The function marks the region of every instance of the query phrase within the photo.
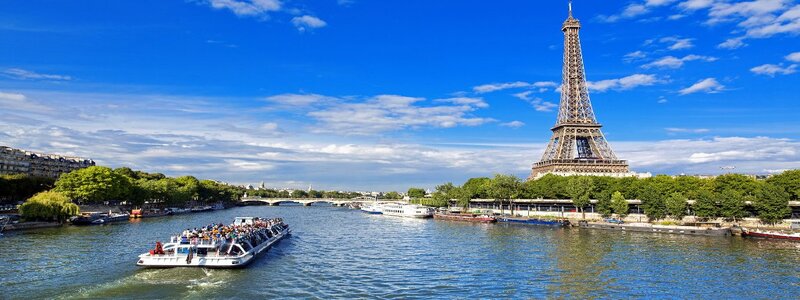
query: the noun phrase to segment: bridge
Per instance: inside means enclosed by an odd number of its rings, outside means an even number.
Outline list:
[[[327,203],[333,206],[345,206],[349,204],[358,204],[371,203],[375,201],[374,199],[351,199],[329,198],[273,198],[251,197],[246,197],[241,199],[241,203],[245,205],[264,205],[277,206],[281,204],[296,203],[305,206],[310,206],[316,203]],[[399,202],[397,201],[391,201],[381,200],[381,202]]]

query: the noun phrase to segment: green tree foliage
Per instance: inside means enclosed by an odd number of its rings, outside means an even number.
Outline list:
[[[674,192],[666,198],[665,203],[667,214],[673,218],[677,220],[681,220],[685,216],[687,212],[687,199],[682,193],[678,192]]]
[[[755,205],[758,215],[762,222],[766,223],[773,224],[788,216],[791,212],[789,205],[788,207],[789,196],[784,187],[772,184],[765,184],[757,195],[757,201]]]
[[[737,192],[742,195],[756,195],[759,188],[759,184],[754,178],[740,174],[727,174],[716,177],[713,181],[714,193],[720,193],[729,190]]]
[[[611,205],[614,213],[618,215],[620,218],[624,218],[628,214],[629,210],[629,205],[626,200],[622,193],[616,190],[611,197]]]
[[[294,190],[293,192],[292,190],[291,197],[294,198],[306,198],[308,197],[308,193],[306,191],[300,190]]]
[[[610,217],[614,213],[612,201],[611,196],[607,193],[601,193],[597,199],[596,208],[597,212],[601,214],[601,216],[606,217]]]
[[[62,193],[68,197],[76,200],[80,202],[91,203],[101,203],[105,201],[116,200],[125,200],[129,195],[131,187],[131,182],[129,177],[113,172],[113,170],[107,167],[97,166],[80,169],[63,175],[55,182],[55,190]]]
[[[28,220],[53,221],[63,222],[72,216],[79,215],[79,209],[77,205],[71,202],[69,198],[58,192],[50,191],[41,192],[33,196],[20,206],[19,211],[21,216]]]
[[[796,201],[800,200],[800,170],[789,170],[777,175],[771,177],[766,180],[768,183],[778,187],[782,189],[790,195],[790,200]]]
[[[395,191],[392,191],[387,193],[383,196],[387,199],[394,200],[401,199],[401,197],[399,193]]]
[[[698,193],[692,206],[695,216],[702,218],[713,218],[719,216],[719,208],[716,197],[711,191],[707,190],[702,190]]]
[[[424,189],[419,188],[415,188],[411,187],[413,188],[409,188],[407,192],[408,196],[413,199],[418,198],[422,198],[425,196],[426,192]]]
[[[656,189],[645,189],[640,192],[640,197],[639,197],[642,202],[642,207],[646,216],[651,220],[659,220],[665,218],[667,213],[665,201],[664,200],[664,196],[659,193]]]
[[[526,198],[559,199],[567,198],[566,189],[566,182],[565,177],[552,174],[546,174],[546,175],[536,180],[532,180],[525,183]]]
[[[40,192],[51,189],[54,185],[55,179],[43,177],[34,177],[23,174],[15,174],[13,175],[0,175],[0,204],[9,203],[14,203],[25,200]]]
[[[471,178],[464,183],[462,187],[471,199],[485,199],[489,197],[488,192],[491,183],[491,179],[486,177],[480,177],[478,178]]]
[[[572,200],[574,205],[580,210],[582,214],[582,218],[585,219],[585,207],[590,204],[590,194],[594,188],[594,181],[592,177],[584,176],[575,176],[568,179],[567,184],[567,193]]]
[[[717,198],[717,203],[719,203],[720,209],[720,216],[725,218],[734,220],[739,219],[744,217],[748,214],[745,209],[745,201],[744,197],[741,192],[731,189],[726,189],[721,192],[716,194]]]
[[[511,199],[517,199],[520,195],[522,184],[519,178],[513,175],[496,174],[490,183],[488,193],[490,197],[500,202],[501,208],[501,213],[503,213],[503,203],[507,202],[511,205]],[[513,207],[512,205],[511,213],[513,214]]]

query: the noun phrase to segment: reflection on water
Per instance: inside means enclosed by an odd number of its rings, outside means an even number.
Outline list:
[[[4,291],[0,298],[307,298],[577,298],[796,298],[800,293],[800,250],[797,243],[735,238],[719,238],[534,227],[500,224],[475,224],[369,215],[342,208],[324,207],[281,206],[277,207],[244,207],[224,211],[140,220],[126,224],[92,227],[70,227],[9,234],[0,239],[4,249],[0,253],[0,283]],[[294,235],[283,241],[247,268],[239,270],[176,269],[140,269],[135,266],[136,256],[181,230],[214,222],[228,222],[239,215],[281,216],[293,227]]]

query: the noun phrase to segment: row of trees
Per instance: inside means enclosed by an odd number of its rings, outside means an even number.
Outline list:
[[[51,189],[54,185],[55,179],[44,177],[34,177],[23,174],[16,174],[12,175],[0,175],[0,204],[14,204],[27,199],[40,192]]]
[[[107,202],[125,202],[135,205],[142,205],[146,202],[151,203],[162,203],[169,206],[182,206],[193,200],[199,203],[211,203],[219,201],[229,202],[238,200],[244,194],[243,190],[237,187],[221,184],[211,180],[200,180],[191,176],[184,176],[172,178],[159,173],[148,173],[140,171],[134,171],[126,167],[114,169],[100,166],[92,166],[62,175],[55,183],[54,191],[62,193],[69,198],[81,204],[95,204]]]
[[[435,206],[447,206],[454,199],[458,206],[467,207],[470,199],[494,199],[502,204],[515,199],[571,199],[576,207],[582,211],[591,204],[591,198],[598,201],[596,208],[603,215],[627,215],[628,207],[624,199],[638,199],[642,201],[642,208],[648,217],[655,220],[671,217],[680,219],[691,211],[698,217],[709,218],[722,217],[735,220],[749,215],[747,208],[748,200],[761,221],[772,223],[787,217],[791,212],[787,201],[800,199],[800,170],[791,170],[771,177],[765,180],[758,180],[752,177],[738,174],[726,174],[710,179],[684,176],[674,177],[663,175],[642,179],[632,177],[620,178],[593,176],[575,176],[565,177],[553,175],[546,175],[539,179],[524,182],[515,176],[499,174],[492,178],[483,177],[470,179],[460,186],[449,183],[438,186],[427,204]],[[694,200],[694,204],[689,206],[686,200]]]

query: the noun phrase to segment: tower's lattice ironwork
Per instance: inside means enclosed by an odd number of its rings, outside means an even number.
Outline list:
[[[581,24],[572,14],[572,8],[570,3],[568,19],[563,23],[562,30],[564,34],[564,49],[561,94],[560,103],[556,125],[552,128],[553,134],[541,160],[534,164],[529,179],[537,178],[547,173],[566,174],[584,174],[617,176],[629,173],[627,161],[618,159],[609,145],[600,129],[602,125],[597,122],[590,100],[587,86],[579,36]]]

